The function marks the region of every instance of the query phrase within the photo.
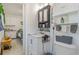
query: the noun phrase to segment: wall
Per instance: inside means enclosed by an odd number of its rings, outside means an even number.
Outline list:
[[[78,6],[79,8],[79,4],[77,3],[55,3],[53,7],[53,16],[62,14],[71,12],[79,9]]]
[[[78,29],[76,33],[74,34],[69,33],[71,34],[68,33],[70,32],[67,33],[66,31],[66,35],[74,36],[73,37],[73,44],[75,45],[76,49],[76,54],[79,54],[79,42],[78,44],[79,40],[79,35],[78,37],[79,33],[79,7],[78,9],[79,5],[79,4],[72,4],[74,3],[68,4],[64,4],[60,3],[62,4],[54,4],[54,16],[53,20],[54,18],[54,23],[59,23],[59,19],[57,20],[56,20],[58,16],[59,18],[64,15],[68,17],[65,21],[67,22],[65,23],[78,23]],[[62,34],[63,34],[63,32],[59,32]],[[55,34],[57,34],[56,32]],[[61,50],[62,50],[62,49],[61,48]]]
[[[24,28],[23,32],[24,30],[23,35],[24,33],[23,41],[23,45],[25,52],[26,55],[27,53],[27,48],[28,50],[27,43],[28,37],[27,39],[28,34],[35,33],[37,32],[37,27],[38,29],[37,25],[37,21],[36,17],[37,17],[35,9],[35,4],[31,4],[33,3],[29,4],[24,4],[23,8],[24,10],[23,9],[24,18],[23,16],[24,20],[24,25],[23,30]]]

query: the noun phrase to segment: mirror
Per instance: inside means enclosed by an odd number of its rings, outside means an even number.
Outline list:
[[[38,28],[50,28],[50,5],[48,5],[38,11]]]
[[[39,14],[39,22],[42,22],[42,10]]]
[[[47,9],[45,9],[44,12],[44,22],[48,21],[47,20]]]

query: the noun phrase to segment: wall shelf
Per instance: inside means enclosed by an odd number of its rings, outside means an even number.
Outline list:
[[[58,24],[54,24],[57,25],[68,25],[77,24],[79,23],[62,23]]]
[[[68,45],[70,44],[66,44],[61,42],[54,41],[55,44],[62,46],[69,48],[71,48],[75,49],[76,47],[76,46],[72,44]]]

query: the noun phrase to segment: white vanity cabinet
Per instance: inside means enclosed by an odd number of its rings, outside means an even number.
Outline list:
[[[43,53],[43,48],[42,39],[42,35],[28,35],[28,55],[42,55]]]
[[[50,41],[45,42],[41,41],[44,39],[42,37],[46,34],[30,34],[32,35],[28,35],[28,45],[27,43],[28,49],[28,55],[42,55],[46,53],[50,53]]]

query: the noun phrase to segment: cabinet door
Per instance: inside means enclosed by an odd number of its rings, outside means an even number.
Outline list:
[[[33,36],[32,37],[31,43],[32,45],[32,55],[37,55],[37,49],[38,47],[37,48],[38,44],[37,45],[38,41],[36,40],[37,38]]]
[[[50,42],[46,42],[45,44],[44,42],[44,53],[49,53],[50,51]]]
[[[32,48],[32,54],[35,55],[42,55],[43,54],[42,47],[42,38],[34,37],[33,36]]]
[[[32,55],[32,37],[33,36],[29,35],[28,38],[27,46],[29,47],[27,47],[28,51],[27,51],[29,55]]]
[[[38,44],[37,42],[38,46],[38,53],[39,55],[43,55],[44,51],[43,52],[43,47],[42,38],[40,38],[42,37],[38,38]]]

